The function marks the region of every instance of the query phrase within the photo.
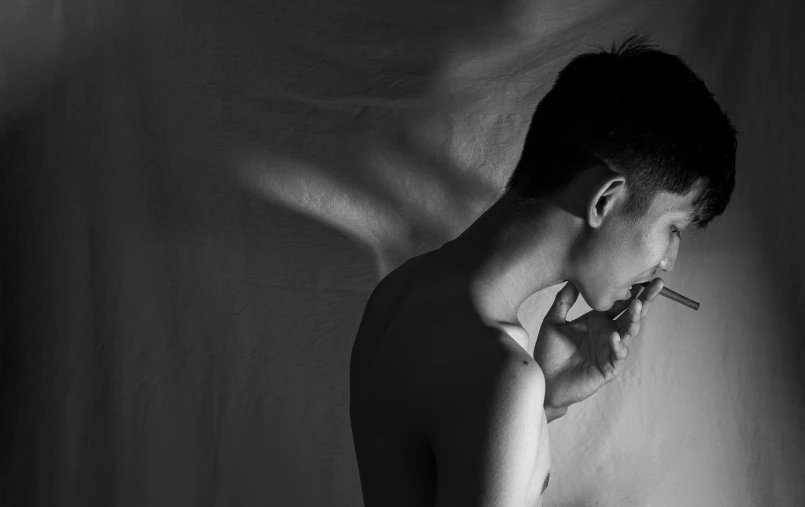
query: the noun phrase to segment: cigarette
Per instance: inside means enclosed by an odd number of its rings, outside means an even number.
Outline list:
[[[695,310],[699,310],[699,303],[692,300],[667,288],[668,287],[663,287],[659,294],[679,303],[689,307]]]

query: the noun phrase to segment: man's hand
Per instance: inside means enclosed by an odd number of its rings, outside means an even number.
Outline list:
[[[605,312],[591,311],[570,322],[566,320],[567,313],[577,299],[579,292],[569,281],[559,292],[553,305],[544,319],[537,338],[533,356],[544,372],[546,383],[545,406],[551,409],[565,409],[570,405],[586,399],[619,375],[628,356],[628,344],[639,332],[642,321],[647,314],[652,303],[664,286],[663,279],[656,278],[646,285],[636,285],[632,287],[632,299],[624,301],[619,301]]]

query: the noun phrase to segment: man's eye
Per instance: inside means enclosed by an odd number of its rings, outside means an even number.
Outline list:
[[[681,233],[677,228],[673,227],[672,228],[672,233],[676,234],[679,239],[681,239]]]

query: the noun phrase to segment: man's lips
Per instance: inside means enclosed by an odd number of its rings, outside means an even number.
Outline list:
[[[639,280],[633,283],[632,285],[643,284],[648,283],[655,279],[657,277],[656,276],[652,274],[651,276],[642,278]]]

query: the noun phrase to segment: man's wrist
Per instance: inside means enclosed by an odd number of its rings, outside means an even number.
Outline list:
[[[546,416],[547,422],[549,423],[554,420],[559,418],[566,414],[568,409],[567,407],[553,407],[548,404],[544,404],[544,409]]]

